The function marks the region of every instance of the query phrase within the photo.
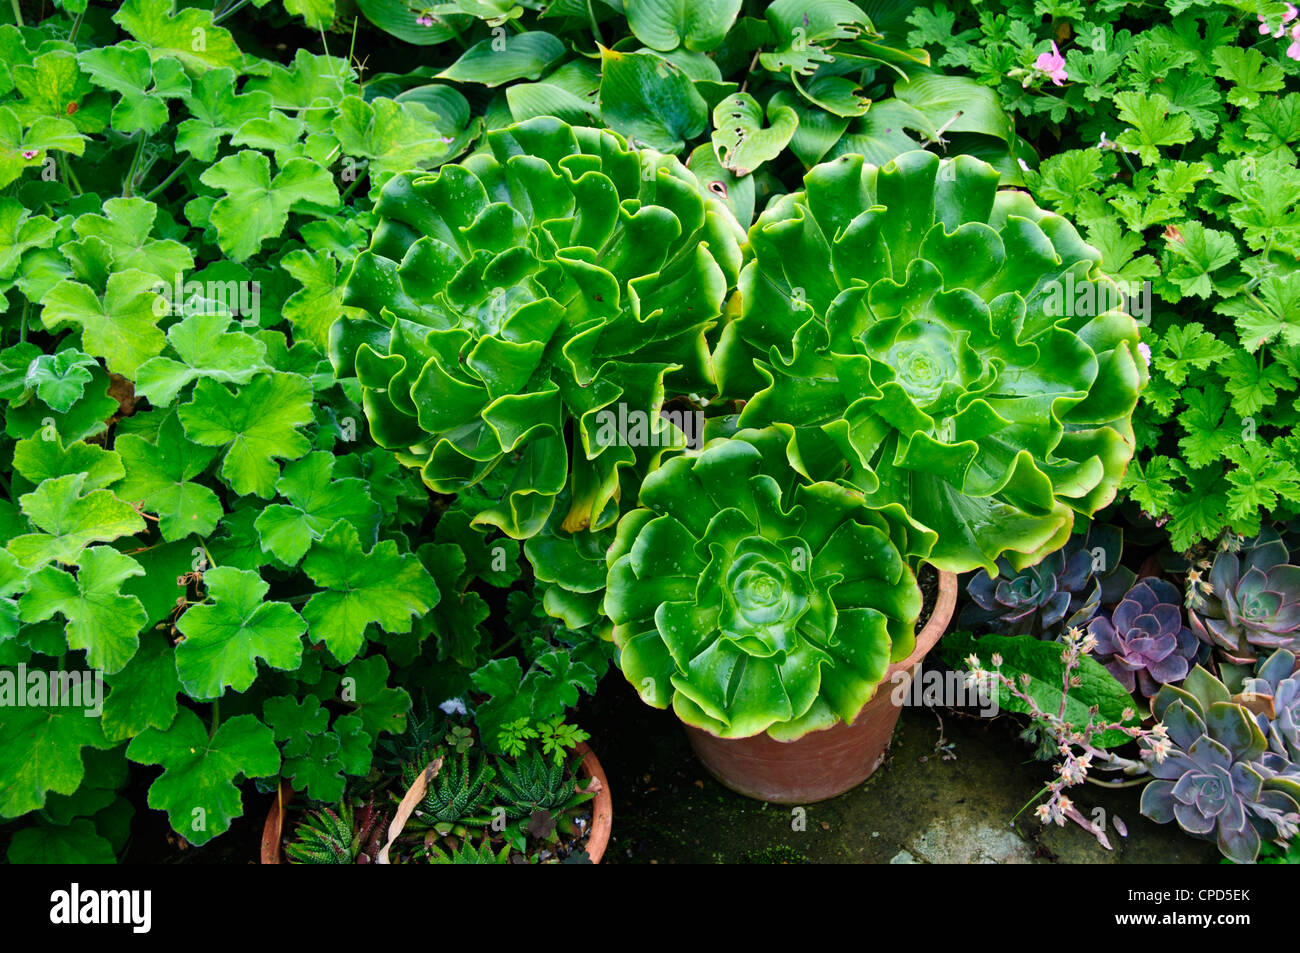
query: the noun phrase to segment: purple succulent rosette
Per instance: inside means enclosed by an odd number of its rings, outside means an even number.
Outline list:
[[[1087,627],[1097,640],[1096,657],[1129,692],[1140,691],[1143,696],[1152,697],[1159,691],[1161,685],[1181,682],[1188,674],[1200,651],[1200,643],[1194,632],[1184,624],[1179,590],[1170,583],[1158,578],[1144,578],[1132,587],[1110,614],[1095,617]]]
[[[1152,702],[1153,713],[1165,728],[1166,740],[1147,739],[1142,742],[1153,779],[1142,790],[1140,813],[1160,824],[1176,821],[1186,833],[1216,841],[1223,855],[1238,863],[1255,862],[1263,839],[1284,840],[1295,837],[1300,827],[1300,779],[1278,771],[1263,761],[1269,747],[1264,734],[1248,710],[1233,701],[1225,685],[1202,668],[1195,667],[1181,687],[1163,686]]]
[[[1300,646],[1300,566],[1290,565],[1288,549],[1275,532],[1267,530],[1243,547],[1241,553],[1223,552],[1216,556],[1208,577],[1208,591],[1199,580],[1193,579],[1188,595],[1189,619],[1192,628],[1201,640],[1217,648],[1223,657],[1232,663],[1253,665],[1261,650],[1294,649]]]
[[[971,600],[962,610],[960,625],[989,627],[1003,634],[1032,634],[1041,638],[1054,638],[1070,628],[1085,626],[1102,605],[1118,601],[1137,576],[1119,563],[1124,541],[1118,528],[1104,524],[1091,524],[1085,532],[1072,535],[1063,548],[1051,553],[1040,562],[1016,572],[1006,559],[998,559],[998,576],[991,576],[981,568],[967,582],[966,591]]]

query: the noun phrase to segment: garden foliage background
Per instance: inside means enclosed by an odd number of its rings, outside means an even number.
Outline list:
[[[1115,278],[1152,288],[1142,335],[1152,374],[1136,418],[1138,448],[1117,503],[1134,523],[1166,533],[1174,550],[1293,517],[1300,502],[1296,392],[1300,369],[1300,169],[1300,21],[1287,3],[988,2],[965,4],[781,0],[777,3],[469,0],[410,6],[400,0],[237,0],[213,5],[134,0],[119,4],[13,0],[0,27],[0,395],[5,404],[0,450],[0,664],[12,671],[101,671],[107,692],[100,715],[40,703],[0,707],[0,804],[11,860],[113,860],[129,844],[135,783],[190,844],[220,836],[243,811],[240,784],[289,778],[315,800],[337,801],[347,778],[366,775],[380,739],[404,729],[413,699],[465,698],[489,748],[519,724],[561,717],[610,667],[592,597],[603,584],[603,555],[548,536],[527,545],[475,521],[491,494],[436,495],[369,437],[359,383],[330,364],[332,326],[351,313],[342,284],[368,240],[378,191],[399,170],[436,167],[482,148],[486,131],[541,114],[602,127],[681,159],[748,226],[772,196],[798,188],[807,167],[849,152],[879,164],[913,148],[982,157],[1042,206],[1073,219]]]

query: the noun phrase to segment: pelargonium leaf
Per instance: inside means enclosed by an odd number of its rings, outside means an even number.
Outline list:
[[[264,600],[269,587],[256,572],[219,566],[203,574],[210,602],[188,608],[175,625],[184,638],[176,650],[177,673],[187,693],[197,699],[219,698],[228,687],[242,693],[251,686],[257,674],[257,664],[260,659],[274,669],[295,670],[301,662],[305,624],[296,611],[286,603]]]
[[[242,777],[266,777],[278,774],[281,759],[271,730],[251,715],[241,714],[222,722],[211,736],[191,709],[180,709],[174,723],[164,731],[152,727],[134,738],[127,748],[127,757],[139,763],[162,765],[163,773],[149,786],[148,803],[151,808],[167,811],[173,829],[191,843],[199,846],[229,829],[231,821],[243,815],[243,806],[236,780]]]

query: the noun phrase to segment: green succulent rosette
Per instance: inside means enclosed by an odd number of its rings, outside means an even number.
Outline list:
[[[1147,377],[1134,318],[1124,311],[1119,286],[1101,273],[1101,257],[1064,218],[1037,208],[1023,191],[999,191],[997,170],[969,156],[941,160],[927,152],[910,152],[879,168],[852,154],[811,169],[803,190],[777,199],[749,230],[753,257],[739,278],[740,315],[725,327],[715,354],[723,396],[752,397],[739,417],[739,427],[792,426],[789,459],[808,475],[844,460],[870,506],[897,501],[913,519],[939,534],[930,562],[954,573],[982,567],[993,575],[1000,554],[1019,570],[1065,543],[1076,513],[1090,515],[1111,501],[1135,447],[1131,416]]]
[[[763,733],[786,740],[855,717],[874,694],[890,665],[912,652],[922,597],[912,566],[933,545],[933,534],[917,533],[896,505],[876,511],[863,506],[862,493],[834,482],[806,482],[785,460],[786,433],[775,428],[744,431],[667,460],[642,483],[640,506],[623,516],[607,556],[609,568],[603,607],[612,623],[622,672],[652,707],[672,707],[681,721],[730,739]]]
[[[340,376],[356,376],[373,438],[419,471],[432,490],[451,494],[482,483],[490,473],[502,488],[500,501],[475,519],[522,539],[545,526],[561,491],[567,489],[569,510],[560,516],[566,533],[609,526],[617,520],[621,496],[635,496],[635,485],[621,486],[686,441],[681,429],[660,416],[665,391],[712,394],[716,387],[705,335],[715,324],[739,273],[744,232],[726,207],[674,158],[630,148],[618,135],[542,117],[488,133],[486,150],[434,172],[398,174],[384,187],[374,212],[378,221],[369,249],[358,257],[346,282],[344,301],[353,311],[331,329],[331,357]],[[646,434],[638,441],[606,425],[620,407],[642,417]]]

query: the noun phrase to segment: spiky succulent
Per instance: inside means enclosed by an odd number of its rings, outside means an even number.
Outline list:
[[[579,796],[577,780],[570,766],[562,760],[558,762],[545,758],[539,750],[534,749],[515,759],[498,759],[499,779],[494,786],[495,805],[504,808],[507,817],[512,820],[528,816],[537,810],[557,813],[577,803]]]
[[[1136,577],[1120,561],[1123,534],[1115,527],[1093,522],[1084,533],[1073,534],[1063,548],[1047,555],[1039,563],[1016,571],[1004,557],[997,560],[998,575],[994,578],[982,569],[975,572],[967,584],[967,594],[973,599],[963,610],[960,620],[962,625],[995,626],[1001,634],[1029,634],[1052,639],[1071,628],[1085,626],[1103,604],[1116,602]]]
[[[1266,530],[1257,537],[1245,543],[1240,552],[1226,551],[1218,553],[1206,578],[1191,577],[1187,600],[1191,627],[1202,640],[1215,647],[1227,661],[1251,665],[1261,652],[1300,648],[1300,566],[1290,564],[1288,550],[1275,531]]]
[[[384,188],[375,210],[378,221],[369,250],[357,257],[344,291],[352,316],[333,325],[330,353],[340,376],[357,376],[372,436],[419,471],[433,490],[449,494],[483,483],[491,473],[499,500],[475,519],[523,539],[544,526],[562,489],[570,490],[560,525],[565,532],[613,525],[619,513],[620,482],[686,441],[683,430],[660,415],[667,381],[677,394],[715,390],[704,332],[716,323],[740,267],[744,234],[728,209],[674,158],[629,147],[617,134],[542,117],[487,134],[488,150],[432,173],[398,174]]]
[[[768,731],[773,737],[792,738],[843,719],[850,722],[875,692],[889,665],[911,653],[922,596],[908,558],[926,552],[934,537],[915,532],[896,506],[881,512],[863,507],[861,493],[830,482],[808,483],[787,465],[784,433],[770,428],[710,441],[701,451],[668,460],[644,481],[639,508],[624,516],[610,550],[605,612],[613,622],[622,671],[647,703],[662,709],[670,704],[681,720],[722,737],[744,737]]]
[[[790,459],[807,473],[828,457],[844,458],[869,504],[900,502],[912,518],[939,534],[929,561],[947,571],[992,570],[1004,552],[1015,569],[1031,565],[1066,542],[1076,513],[1089,516],[1111,500],[1135,446],[1130,417],[1147,376],[1134,319],[1118,308],[1119,288],[1101,273],[1101,253],[1084,242],[1069,222],[1036,206],[1025,192],[998,189],[999,172],[969,155],[943,160],[928,152],[908,152],[879,168],[852,154],[815,167],[805,176],[804,189],[776,199],[749,231],[754,257],[740,276],[741,316],[725,327],[715,356],[724,396],[751,399],[740,414],[739,426],[791,425]]]
[[[493,783],[497,772],[486,758],[477,753],[446,753],[443,757],[443,763],[436,776],[429,783],[415,815],[424,823],[432,824],[480,826],[489,822],[488,810],[494,790]],[[424,767],[415,763],[409,763],[403,767],[403,782],[409,788]]]
[[[1255,862],[1263,837],[1280,842],[1295,837],[1300,823],[1300,778],[1285,776],[1260,763],[1267,750],[1266,739],[1248,710],[1234,701],[1225,685],[1198,665],[1180,687],[1165,684],[1152,701],[1152,711],[1167,731],[1168,749],[1155,739],[1143,740],[1149,770],[1155,778],[1144,787],[1141,798],[1141,813],[1159,823],[1177,822],[1188,834],[1216,841],[1223,855],[1238,863]]]
[[[467,839],[463,840],[457,847],[449,848],[444,844],[431,843],[423,847],[424,860],[428,863],[437,865],[456,864],[510,864],[510,843],[505,844],[495,853],[486,834],[481,844],[476,846]]]
[[[295,829],[293,837],[284,844],[284,853],[289,862],[308,864],[348,864],[371,861],[378,848],[375,838],[382,831],[385,813],[377,808],[372,798],[357,813],[349,801],[340,804],[337,811],[332,808],[324,808],[307,812]]]
[[[1097,641],[1095,656],[1129,692],[1139,691],[1146,697],[1155,696],[1162,684],[1179,682],[1187,676],[1201,649],[1201,642],[1184,623],[1179,590],[1166,580],[1152,577],[1140,580],[1108,614],[1094,617],[1087,626]]]

